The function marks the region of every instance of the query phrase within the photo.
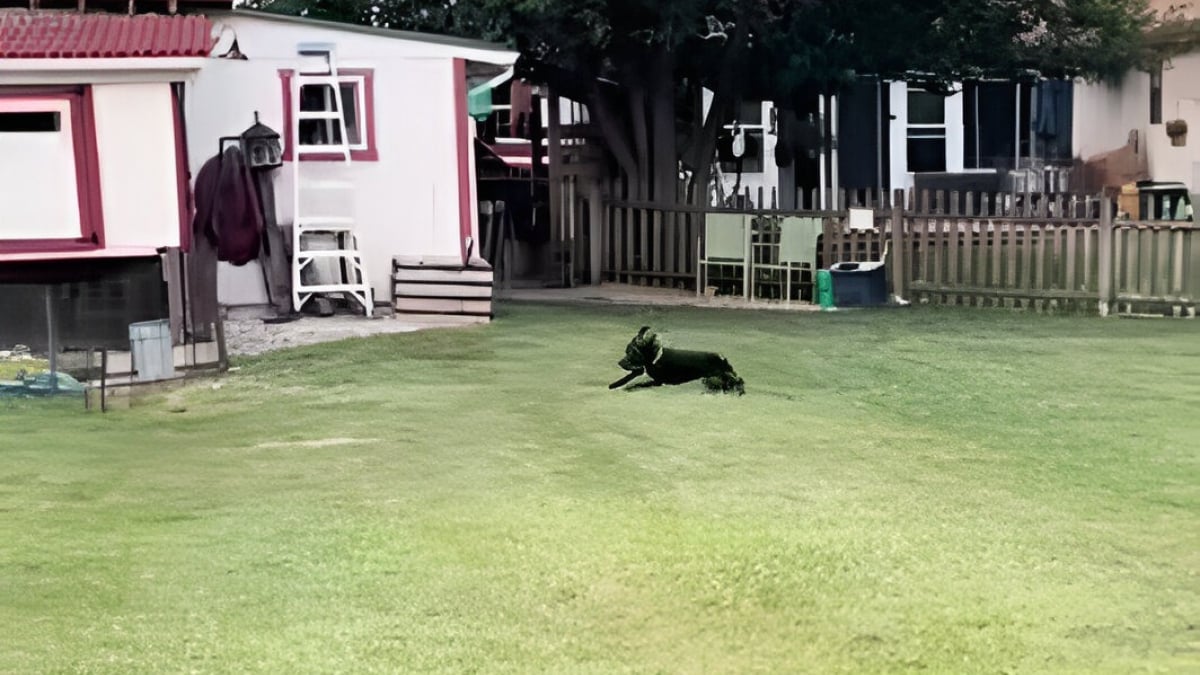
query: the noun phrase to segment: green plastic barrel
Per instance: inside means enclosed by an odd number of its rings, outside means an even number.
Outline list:
[[[833,282],[831,273],[827,270],[818,270],[816,274],[816,279],[818,302],[822,309],[830,309],[834,308]]]

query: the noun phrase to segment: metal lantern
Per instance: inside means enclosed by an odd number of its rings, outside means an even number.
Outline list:
[[[255,123],[241,134],[242,145],[248,166],[252,169],[268,169],[283,166],[281,138],[279,133],[259,121],[259,115],[256,110],[254,114]]]

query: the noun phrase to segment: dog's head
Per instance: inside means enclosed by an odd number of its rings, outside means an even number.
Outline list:
[[[618,362],[621,368],[628,371],[633,371],[644,368],[655,361],[661,352],[661,343],[657,335],[649,330],[649,326],[644,326],[626,347],[625,356]]]

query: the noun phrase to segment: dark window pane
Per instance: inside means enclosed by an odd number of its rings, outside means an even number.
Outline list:
[[[757,125],[762,123],[762,105],[761,101],[742,101],[731,109],[727,109],[724,121],[724,124],[732,124],[736,121],[743,125]]]
[[[356,95],[356,86],[351,83],[345,83],[340,85],[342,101],[345,109],[345,119],[350,145],[357,145],[362,142],[358,115],[359,115],[358,105]]]
[[[336,120],[301,120],[300,125],[301,142],[307,145],[341,144],[341,135]],[[357,145],[362,143],[359,118],[360,112],[356,95],[357,85],[353,83],[342,83],[340,88],[347,132],[350,145]],[[300,96],[301,111],[324,111],[332,112],[338,110],[332,87],[325,85],[306,85],[301,87]]]
[[[743,101],[739,107],[738,120],[741,124],[750,125],[762,124],[762,105],[760,101]]]
[[[1163,102],[1162,79],[1162,65],[1160,62],[1150,73],[1150,124],[1162,124],[1162,106]]]
[[[914,138],[910,136],[907,141],[908,171],[913,172],[942,172],[946,170],[946,142],[944,137],[926,138]]]
[[[332,88],[326,85],[303,85],[300,91],[300,101],[301,105],[300,109],[304,111],[334,111],[336,108],[332,93]]]
[[[924,91],[910,89],[908,93],[908,124],[944,124],[944,97]]]
[[[329,120],[300,120],[300,138],[302,144],[309,145],[341,144],[340,132],[336,122]]]
[[[742,163],[742,173],[759,173],[763,171],[763,132],[758,130],[744,131],[745,137],[745,153],[741,159]],[[732,160],[721,161],[721,171],[727,173],[733,173],[737,171],[737,160]]]
[[[0,112],[0,133],[35,132],[58,132],[61,128],[60,113],[56,111],[37,112]]]

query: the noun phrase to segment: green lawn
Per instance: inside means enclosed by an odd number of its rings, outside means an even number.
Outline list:
[[[993,310],[923,309],[803,314],[688,309],[572,308],[506,304],[490,327],[387,336],[292,350],[239,362],[240,370],[130,410],[87,414],[78,401],[0,401],[0,672],[481,672],[987,672],[1200,672],[1200,322],[1032,316]],[[626,342],[645,322],[658,327],[675,346],[722,351],[746,380],[747,396],[703,395],[700,385],[608,392]]]

